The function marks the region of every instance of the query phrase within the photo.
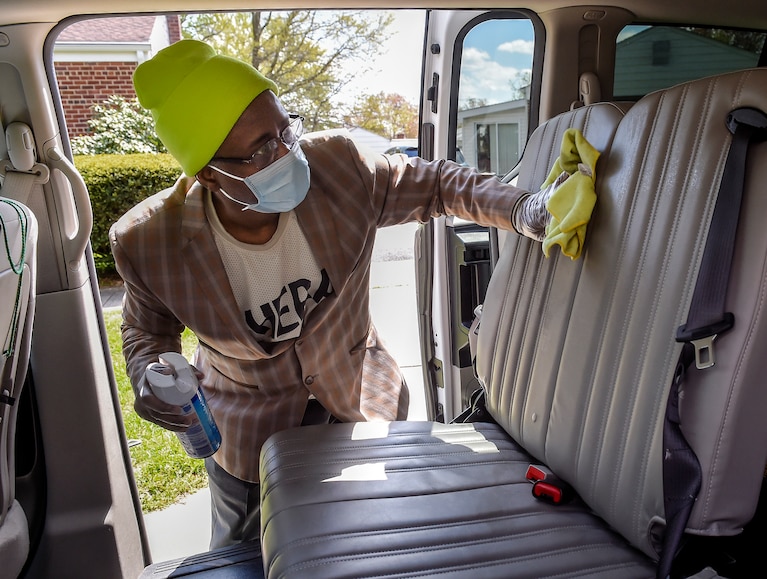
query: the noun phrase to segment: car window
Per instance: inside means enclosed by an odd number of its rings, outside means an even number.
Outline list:
[[[647,93],[672,86],[679,83],[716,74],[757,66],[767,33],[760,31],[748,31],[727,29],[638,25],[631,25],[624,28],[617,37],[615,71],[613,95],[616,100],[636,100]]]
[[[519,159],[527,134],[535,36],[532,22],[527,17],[482,20],[465,34],[463,41],[459,87],[456,139],[458,163],[472,165],[483,172],[504,175],[514,167]]]

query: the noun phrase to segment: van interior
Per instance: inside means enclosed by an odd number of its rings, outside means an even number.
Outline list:
[[[584,4],[563,0],[273,2],[188,0],[41,0],[5,0],[0,10],[0,229],[5,250],[0,271],[0,326],[5,337],[0,365],[0,577],[262,577],[275,578],[472,577],[736,578],[757,576],[767,529],[765,470],[767,463],[767,396],[761,363],[767,352],[767,195],[767,8],[761,0],[706,1],[614,0]],[[423,10],[420,90],[417,156],[452,160],[534,192],[577,151],[581,136],[600,153],[590,175],[594,208],[585,222],[557,218],[557,225],[578,248],[577,258],[519,235],[444,216],[420,225],[413,243],[426,420],[315,425],[277,432],[260,452],[261,540],[168,561],[152,560],[117,382],[100,296],[94,221],[91,193],[75,162],[56,44],[66,28],[84,20],[252,11]],[[526,60],[501,66],[508,52]]]

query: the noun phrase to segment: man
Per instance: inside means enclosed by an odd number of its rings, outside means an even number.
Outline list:
[[[137,68],[133,81],[141,104],[152,111],[158,135],[185,171],[174,186],[136,205],[111,228],[110,237],[117,267],[125,283],[122,332],[127,369],[136,394],[135,409],[140,416],[171,430],[183,430],[188,425],[178,410],[153,396],[144,377],[146,367],[165,351],[180,351],[180,333],[188,326],[200,340],[193,362],[223,438],[220,450],[206,461],[212,500],[213,526],[211,548],[259,537],[258,457],[263,441],[275,431],[330,418],[342,421],[395,420],[407,418],[408,394],[400,369],[379,340],[369,314],[369,269],[376,228],[447,214],[510,230],[515,219],[518,231],[535,226],[538,238],[548,218],[541,194],[532,195],[455,163],[375,154],[358,149],[345,132],[322,132],[298,142],[301,119],[288,115],[278,99],[276,85],[247,64],[217,54],[202,42],[186,40],[170,46]]]

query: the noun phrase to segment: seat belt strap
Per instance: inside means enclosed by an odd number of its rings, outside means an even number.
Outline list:
[[[679,391],[687,371],[694,357],[694,346],[688,342],[683,345],[670,390],[667,404],[663,430],[663,447],[664,451],[663,468],[664,509],[666,525],[656,579],[667,579],[670,575],[673,561],[679,550],[686,526],[702,482],[702,473],[698,459],[682,432],[679,411]]]
[[[483,304],[478,304],[474,310],[472,322],[469,329],[468,336],[469,346],[472,365],[476,375],[476,363],[478,335],[483,308]]]
[[[734,248],[744,185],[746,160],[749,143],[760,136],[763,140],[767,127],[758,125],[767,122],[767,116],[755,109],[745,108],[736,110],[728,115],[727,124],[734,135],[723,173],[720,190],[711,223],[697,281],[689,311],[687,322],[678,329],[677,342],[691,342],[695,347],[696,366],[701,369],[711,366],[715,363],[713,343],[717,336],[731,328],[734,322],[732,314],[725,312],[725,298]]]
[[[30,197],[35,186],[43,184],[47,182],[49,178],[50,172],[46,165],[36,164],[31,172],[19,171],[11,166],[8,161],[0,161],[0,174],[3,178],[1,190],[3,196],[21,203],[28,206]]]
[[[751,142],[767,138],[767,115],[754,108],[742,108],[732,111],[727,118],[727,126],[734,135],[728,154],[686,323],[678,328],[676,340],[684,343],[670,389],[663,429],[664,444],[663,480],[666,527],[657,574],[658,579],[666,579],[670,574],[673,561],[681,545],[684,532],[702,482],[701,467],[681,428],[679,409],[679,393],[687,373],[693,361],[700,370],[713,366],[716,360],[714,353],[714,339],[734,326],[734,314],[725,311],[725,302],[745,181],[745,172],[748,149]]]

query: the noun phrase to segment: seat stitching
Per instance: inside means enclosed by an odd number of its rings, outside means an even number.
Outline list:
[[[599,362],[603,358],[602,353],[606,344],[608,320],[612,319],[609,314],[602,317],[601,326],[596,344],[596,350],[592,360],[590,375],[587,382],[591,387],[581,413],[580,428],[580,435],[575,437],[579,442],[576,447],[574,465],[584,464],[580,457],[584,451],[584,439],[583,435],[588,419],[589,410],[592,406],[592,401],[594,394],[594,389]],[[617,295],[618,278],[614,276],[610,282],[611,288],[605,311],[609,312],[613,311]],[[623,264],[626,255],[628,234],[621,237],[621,245],[617,255],[616,271],[623,271]],[[590,498],[596,494],[596,478],[595,474],[599,464],[590,477],[585,478],[589,483],[588,493]],[[634,221],[633,217],[636,210],[636,198],[631,198],[627,220],[629,227]],[[635,175],[640,176],[644,174],[644,167],[647,162],[647,156],[642,156],[641,165]],[[653,134],[657,122],[657,110],[659,106],[656,102],[653,125],[649,134]],[[632,191],[638,189],[638,182],[631,189]],[[596,454],[597,460],[600,454]],[[639,177],[635,177],[636,182]]]
[[[506,464],[519,464],[519,461],[502,460],[500,461],[464,463],[445,465],[431,465],[409,468],[399,468],[387,470],[387,474],[393,474],[412,473],[424,471],[429,472],[444,470],[472,469],[483,466],[500,466]],[[314,471],[310,475],[287,477],[282,477],[276,481],[265,481],[262,485],[263,498],[272,493],[274,489],[282,485],[304,480],[314,480],[320,477],[330,478],[340,475],[337,471],[328,472]],[[521,479],[518,481],[510,481],[506,482],[502,485],[494,484],[481,484],[474,486],[465,486],[458,489],[452,489],[463,491],[473,489],[478,489],[520,484],[530,484],[527,480]],[[441,491],[437,489],[436,494],[443,492],[453,492],[449,489]],[[346,461],[354,463],[359,461]]]
[[[318,559],[308,562],[291,565],[283,573],[294,570],[299,571],[306,569],[314,568],[345,561],[366,560],[387,558],[407,553],[443,551],[443,547],[457,545],[476,545],[498,543],[505,542],[504,538],[494,538],[489,540],[447,543],[442,544],[435,548],[425,549],[419,548],[384,551],[376,551],[359,556],[333,557]],[[528,555],[499,560],[488,566],[496,566],[504,564],[510,561],[525,561],[533,559],[549,559],[568,553],[600,550],[609,547],[615,547],[614,543],[606,541],[587,546],[568,547],[554,551],[549,549],[548,554],[541,556],[541,553],[532,553]],[[442,571],[454,568],[461,569],[463,565],[438,568]],[[429,574],[433,574],[437,568],[428,569]],[[422,571],[412,571],[407,574],[413,577],[412,573],[418,573]],[[378,575],[373,577],[384,577],[392,575]],[[408,575],[398,574],[400,578]]]

